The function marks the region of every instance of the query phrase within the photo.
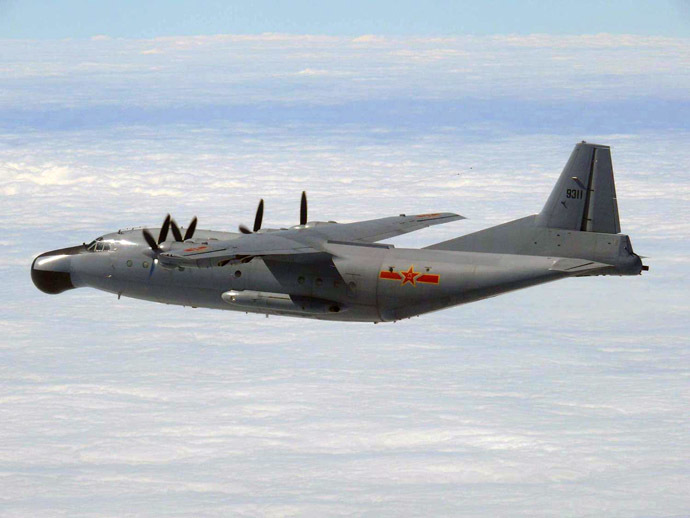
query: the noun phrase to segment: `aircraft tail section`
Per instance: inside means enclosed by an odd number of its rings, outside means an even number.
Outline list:
[[[629,237],[621,233],[610,147],[582,142],[576,145],[545,205],[540,213],[427,247],[438,250],[541,256],[587,259],[612,266],[608,273],[619,274],[638,274],[643,268],[640,259],[633,251]],[[580,275],[593,273],[578,272]]]
[[[620,232],[620,226],[610,147],[582,142],[576,145],[552,192],[542,210],[537,216],[536,224],[544,227],[615,234]]]

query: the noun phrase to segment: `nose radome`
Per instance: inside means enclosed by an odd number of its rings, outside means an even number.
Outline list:
[[[58,294],[74,288],[69,271],[69,256],[78,254],[85,250],[84,246],[76,246],[47,252],[38,256],[32,263],[31,272],[31,277],[34,284],[37,288],[45,293],[52,294]]]

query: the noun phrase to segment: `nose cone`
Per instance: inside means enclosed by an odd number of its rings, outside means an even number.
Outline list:
[[[75,288],[71,281],[70,268],[70,256],[83,252],[86,248],[83,246],[76,246],[47,252],[38,256],[32,263],[31,272],[31,277],[33,282],[38,289],[49,294],[57,294]]]

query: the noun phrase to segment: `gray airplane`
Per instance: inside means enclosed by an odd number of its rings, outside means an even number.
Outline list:
[[[399,320],[563,278],[599,275],[637,275],[648,268],[633,251],[629,236],[621,234],[610,151],[610,147],[582,142],[577,144],[541,213],[418,249],[397,248],[379,241],[430,226],[465,218],[451,213],[408,215],[343,224],[307,220],[307,201],[302,192],[300,224],[291,228],[262,229],[263,199],[259,204],[252,230],[240,225],[240,234],[196,229],[197,218],[184,230],[167,215],[161,228],[132,228],[106,234],[88,244],[42,253],[32,262],[31,275],[34,283],[42,292],[55,294],[79,287],[91,287],[122,296],[170,304],[258,313],[346,321],[386,322]]]

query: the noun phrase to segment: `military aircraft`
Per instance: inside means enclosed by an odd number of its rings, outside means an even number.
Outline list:
[[[302,193],[299,225],[278,229],[262,229],[264,202],[260,201],[252,230],[240,224],[239,233],[197,229],[196,216],[186,228],[180,228],[168,214],[160,228],[131,228],[104,235],[90,243],[43,253],[32,262],[31,274],[34,284],[44,293],[55,294],[79,287],[91,287],[122,296],[178,305],[340,321],[390,322],[490,297],[507,292],[565,278],[600,275],[638,275],[647,268],[633,251],[629,236],[621,235],[610,147],[583,142],[576,145],[541,213],[418,249],[397,248],[379,241],[430,226],[465,219],[457,214],[440,212],[392,217],[342,224],[331,221],[308,221],[306,194]]]

